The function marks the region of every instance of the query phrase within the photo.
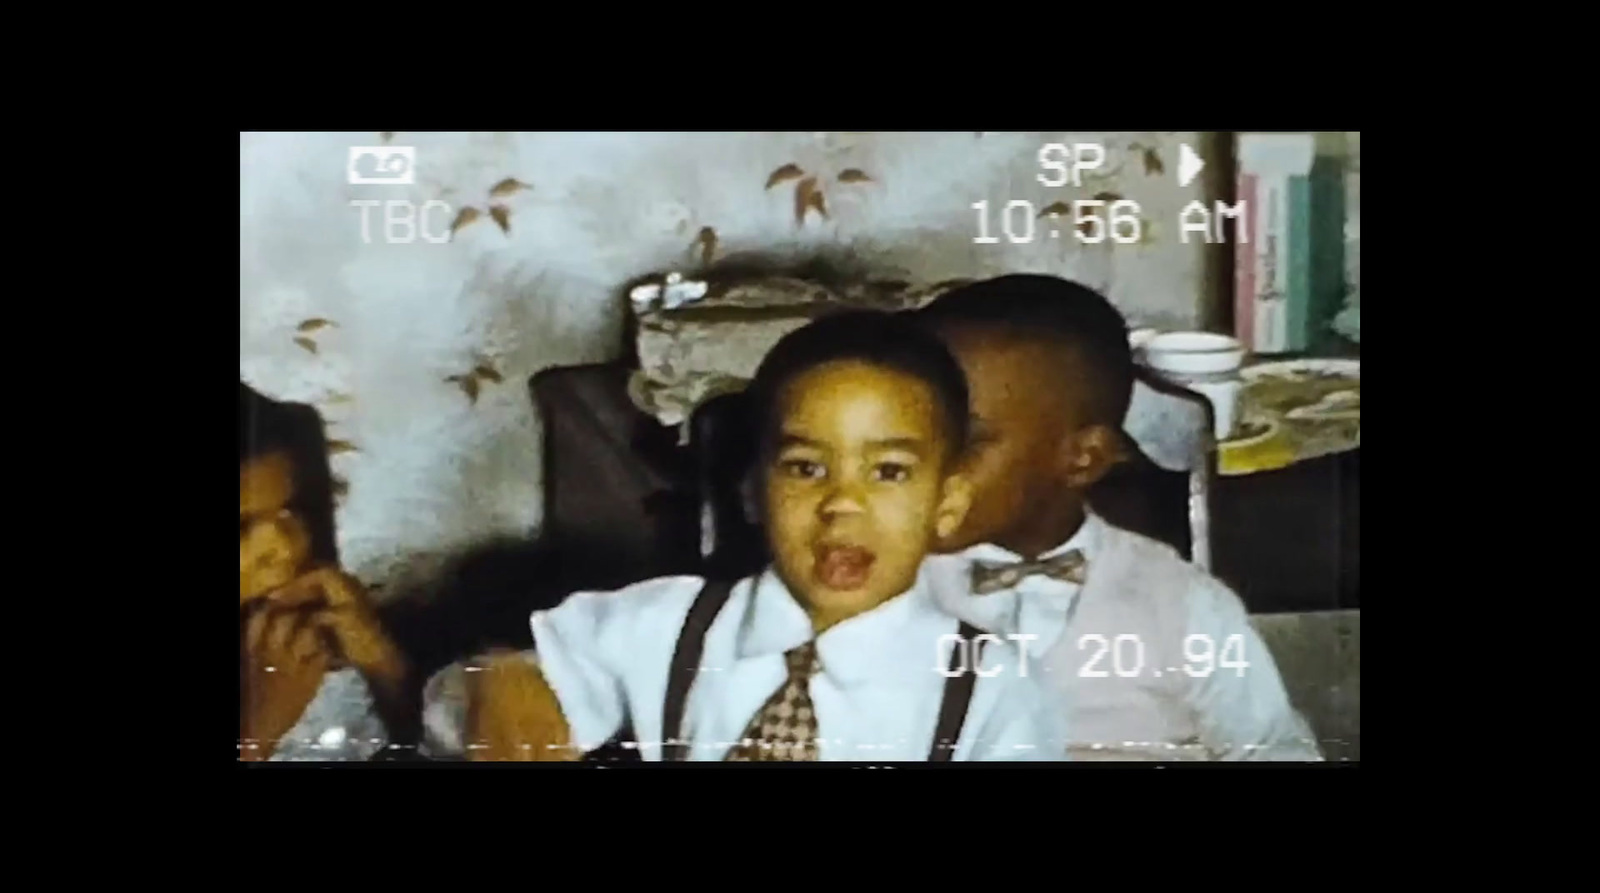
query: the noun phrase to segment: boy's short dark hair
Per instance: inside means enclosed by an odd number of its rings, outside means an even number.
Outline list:
[[[1082,393],[1087,421],[1120,427],[1128,411],[1135,375],[1135,369],[1126,319],[1103,295],[1088,287],[1056,276],[1032,274],[1012,274],[980,281],[949,291],[915,313],[915,317],[935,330],[948,326],[979,326],[997,329],[1026,338],[1043,339],[1071,350],[1093,379]]]
[[[833,312],[787,334],[765,355],[746,392],[759,425],[760,452],[767,453],[777,429],[777,399],[783,387],[801,374],[827,363],[854,361],[901,372],[926,383],[933,392],[952,456],[965,448],[969,425],[968,388],[962,368],[940,339],[902,314],[866,310]]]

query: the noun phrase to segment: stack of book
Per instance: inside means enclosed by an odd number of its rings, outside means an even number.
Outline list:
[[[1254,354],[1314,354],[1337,351],[1339,336],[1332,325],[1345,300],[1345,182],[1343,160],[1335,155],[1318,153],[1314,133],[1293,134],[1243,134],[1238,141],[1238,178],[1236,199],[1242,207],[1241,224],[1236,234],[1235,336]]]

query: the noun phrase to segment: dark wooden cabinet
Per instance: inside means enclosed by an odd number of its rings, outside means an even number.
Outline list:
[[[1270,613],[1360,609],[1360,449],[1304,461],[1281,470],[1217,479],[1212,498],[1214,572],[1237,591],[1252,613]]]

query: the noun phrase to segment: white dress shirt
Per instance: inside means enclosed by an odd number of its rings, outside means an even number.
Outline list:
[[[953,555],[932,557],[924,570],[938,602],[948,611],[994,633],[1036,636],[1027,643],[1054,693],[1055,709],[1067,717],[1072,760],[1321,760],[1307,724],[1292,707],[1270,652],[1256,633],[1239,598],[1222,583],[1187,562],[1166,545],[1117,527],[1090,513],[1074,537],[1040,558],[1080,549],[1088,562],[1083,586],[1038,575],[1026,577],[1013,588],[987,595],[973,595],[969,579],[974,560],[1011,563],[1023,557],[986,543]]]
[[[577,747],[594,749],[631,723],[645,760],[661,760],[662,714],[671,660],[689,607],[705,583],[699,576],[676,576],[649,580],[612,592],[579,592],[554,609],[532,615],[536,660],[559,701]],[[959,621],[938,608],[921,579],[912,589],[870,611],[839,623],[816,637],[821,669],[808,688],[816,710],[821,761],[926,761],[932,745]],[[689,744],[687,760],[720,761],[740,738],[751,719],[786,679],[783,654],[814,636],[810,619],[776,574],[770,570],[738,582],[706,633],[700,669],[689,693],[679,740]],[[981,663],[988,677],[978,677],[953,760],[1062,760],[1058,718],[1045,708],[1044,693],[1010,641],[990,639]],[[426,686],[428,753],[442,755],[464,750],[459,667],[443,670]]]

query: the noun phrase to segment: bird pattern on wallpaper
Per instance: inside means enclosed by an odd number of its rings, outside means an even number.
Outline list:
[[[506,177],[488,189],[486,209],[482,209],[470,205],[462,207],[457,213],[450,227],[452,236],[465,226],[483,218],[486,214],[505,233],[509,234],[511,226],[510,222],[511,210],[507,205],[497,201],[533,187],[513,177]]]
[[[769,173],[764,188],[769,191],[775,187],[788,181],[796,181],[793,196],[794,215],[796,226],[804,226],[808,214],[814,212],[823,219],[828,219],[828,207],[825,189],[821,184],[822,176],[808,172],[797,164],[790,162]],[[864,172],[855,168],[850,168],[838,173],[837,182],[841,184],[860,184],[872,182],[872,178]]]

